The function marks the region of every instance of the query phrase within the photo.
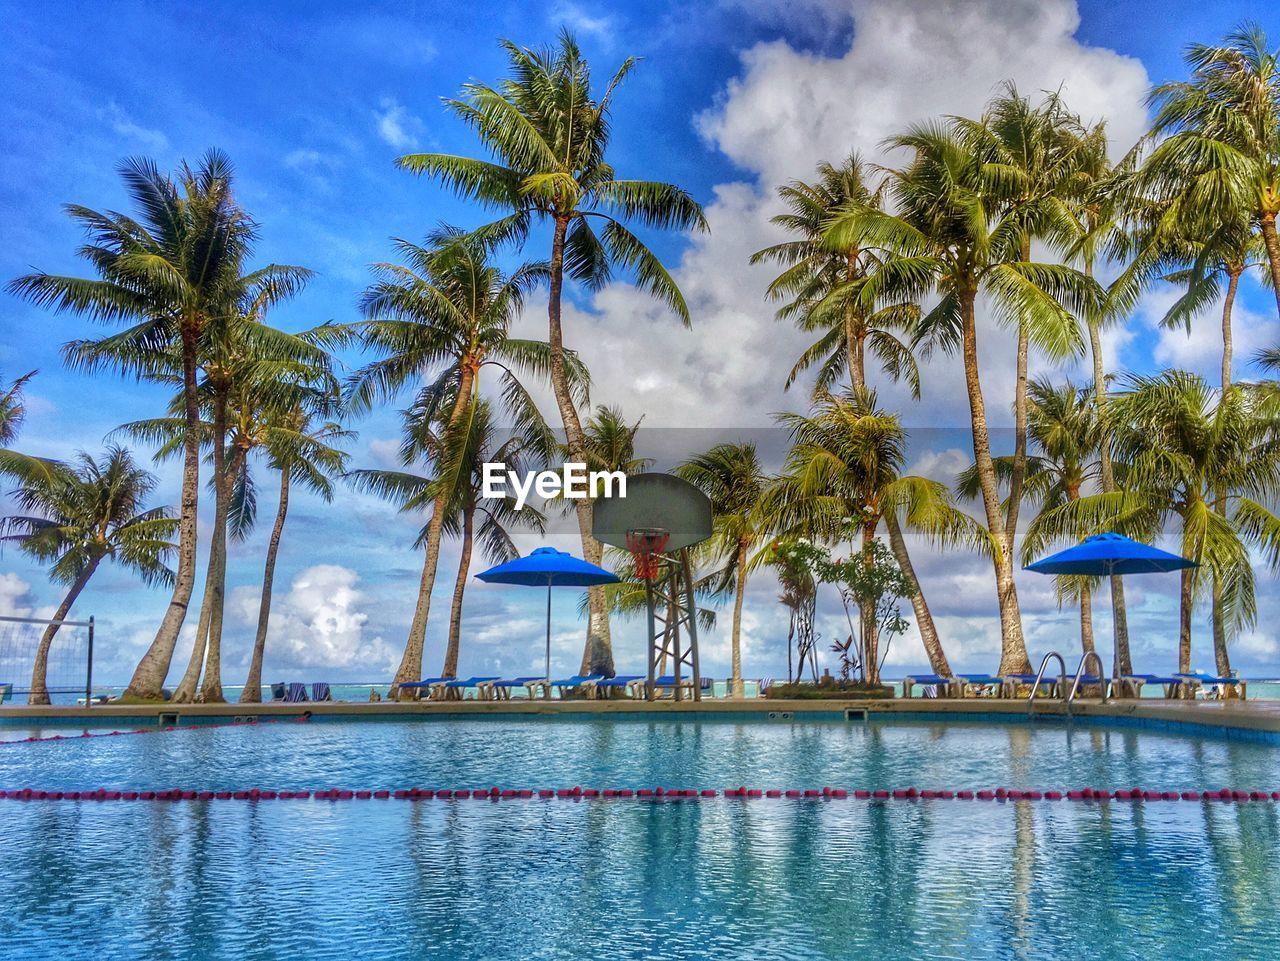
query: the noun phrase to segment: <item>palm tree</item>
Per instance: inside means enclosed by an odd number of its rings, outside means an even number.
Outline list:
[[[1169,208],[1169,214],[1194,227],[1186,233],[1203,238],[1218,230],[1222,222],[1235,225],[1240,212],[1260,230],[1277,304],[1280,313],[1280,243],[1275,221],[1280,210],[1280,51],[1269,51],[1267,37],[1258,23],[1245,22],[1219,45],[1190,44],[1184,56],[1192,78],[1155,87],[1149,98],[1156,111],[1151,133],[1167,137],[1153,149],[1138,182]]]
[[[895,214],[864,207],[851,209],[834,221],[830,234],[833,243],[842,243],[846,236],[861,236],[894,254],[863,286],[860,296],[867,305],[900,296],[920,301],[936,293],[939,301],[920,319],[920,332],[950,350],[959,349],[963,362],[975,457],[992,550],[1002,631],[1001,674],[1029,671],[1014,577],[1014,529],[1005,523],[990,446],[985,400],[979,374],[976,299],[983,292],[1000,320],[1026,329],[1028,342],[1053,358],[1067,356],[1081,349],[1080,333],[1073,312],[1097,299],[1097,284],[1073,268],[1021,259],[1028,219],[1007,202],[1000,172],[988,171],[986,158],[955,125],[922,125],[890,142],[915,153],[909,166],[890,172],[890,189],[899,206]]]
[[[545,343],[510,337],[509,330],[522,308],[526,294],[548,272],[542,264],[527,264],[507,275],[490,261],[490,248],[483,240],[446,227],[433,234],[425,246],[396,241],[406,264],[382,263],[373,267],[377,278],[364,294],[361,307],[368,320],[352,326],[366,347],[382,356],[354,373],[346,386],[348,405],[354,411],[368,410],[377,399],[393,397],[411,383],[421,385],[415,403],[428,423],[443,415],[445,435],[458,428],[479,390],[479,374],[485,366],[496,369],[504,406],[517,425],[541,424],[542,417],[520,378],[526,375],[545,376],[556,367],[555,351]],[[448,501],[458,477],[436,476],[427,527],[420,543],[426,552],[415,610],[393,687],[421,677],[426,631]],[[575,401],[585,400],[588,382],[586,370],[573,354],[560,360]]]
[[[1265,401],[1244,390],[1214,391],[1199,376],[1181,371],[1169,371],[1154,377],[1133,376],[1109,404],[1116,458],[1128,466],[1123,489],[1115,494],[1093,494],[1042,514],[1039,523],[1047,536],[1066,538],[1083,528],[1097,530],[1112,526],[1140,537],[1154,537],[1171,521],[1180,524],[1181,554],[1202,566],[1182,571],[1180,594],[1179,671],[1191,670],[1191,621],[1203,571],[1218,585],[1225,627],[1220,643],[1215,637],[1215,661],[1221,675],[1231,671],[1227,643],[1232,634],[1255,621],[1256,609],[1250,547],[1258,548],[1274,571],[1280,564],[1280,521],[1267,506],[1280,478],[1280,456],[1275,448],[1276,422]],[[1224,496],[1228,503],[1224,514],[1216,510],[1217,501]]]
[[[34,273],[14,280],[6,289],[40,304],[83,314],[104,322],[130,325],[113,339],[132,348],[118,352],[111,365],[142,379],[156,373],[156,358],[171,353],[177,357],[187,434],[184,442],[178,560],[171,601],[154,640],[138,665],[125,693],[134,698],[159,699],[195,583],[200,429],[198,362],[205,344],[231,316],[245,284],[241,269],[252,249],[257,228],[233,198],[231,160],[219,150],[209,150],[195,169],[183,162],[175,179],[162,173],[152,160],[127,160],[119,169],[138,216],[67,205],[67,214],[87,232],[90,241],[79,251],[94,267],[96,279]],[[262,285],[287,290],[299,280],[294,269],[271,265],[255,273]],[[86,359],[80,366],[92,370],[98,365]]]
[[[731,695],[740,698],[745,696],[741,659],[741,627],[743,606],[748,577],[754,565],[752,556],[769,536],[770,526],[765,507],[772,480],[760,465],[755,445],[748,443],[722,443],[692,458],[676,470],[676,474],[698,486],[711,500],[714,519],[713,536],[701,550],[724,564],[716,574],[721,593],[733,592],[734,602],[731,636]]]
[[[789,414],[780,418],[794,436],[784,473],[767,497],[766,511],[776,529],[829,542],[858,536],[863,563],[870,565],[879,524],[885,523],[892,553],[913,592],[911,599],[922,641],[935,672],[948,673],[950,669],[929,608],[910,559],[901,523],[943,544],[974,540],[972,522],[952,504],[946,486],[938,481],[902,473],[906,455],[906,435],[897,417],[878,408],[874,392],[824,397],[809,415]],[[865,644],[868,683],[878,683],[879,660],[874,649],[874,612],[868,604],[862,611],[861,634]]]
[[[26,410],[23,400],[24,387],[38,372],[33,370],[11,382],[0,394],[0,447],[9,444],[16,438],[17,433],[25,418]]]
[[[1089,390],[1077,388],[1069,382],[1058,388],[1045,379],[1036,379],[1029,383],[1029,433],[1033,452],[1028,455],[1024,493],[1042,514],[1062,504],[1079,500],[1087,488],[1100,480],[1102,435],[1101,422]],[[1059,596],[1075,596],[1080,602],[1080,632],[1083,652],[1096,651],[1092,622],[1092,586],[1087,578],[1058,578]],[[1028,563],[1040,555],[1046,546],[1037,529],[1038,517],[1030,526],[1023,544],[1023,564]],[[963,496],[973,498],[979,495],[976,471],[972,466],[959,477],[958,490]],[[994,460],[999,478],[1006,486],[1012,474],[1013,464],[1011,456]],[[1098,531],[1080,530],[1073,532],[1073,542]],[[1123,673],[1132,673],[1132,666],[1121,667]]]
[[[252,491],[248,474],[250,454],[261,441],[262,423],[273,409],[291,410],[298,403],[337,389],[329,370],[330,358],[318,342],[329,336],[328,326],[294,335],[274,329],[259,319],[266,308],[291,292],[273,287],[263,292],[247,277],[239,314],[207,337],[199,358],[201,408],[207,419],[201,422],[200,445],[208,447],[215,507],[204,589],[195,639],[186,670],[170,699],[175,702],[223,702],[220,669],[228,538],[243,539],[252,527],[252,515],[245,511],[245,494]],[[188,425],[182,416],[134,421],[118,429],[138,439],[160,443],[157,458],[173,456],[183,448]],[[116,338],[69,343],[67,353],[83,364],[126,363],[132,352],[146,347]],[[175,368],[177,358],[160,356],[152,360],[152,378],[164,380],[165,363]],[[303,283],[308,272],[299,270],[296,283]],[[177,397],[170,409],[181,410],[182,398]]]
[[[626,225],[627,220],[652,228],[706,230],[702,207],[677,186],[657,182],[617,179],[606,157],[611,132],[610,111],[614,93],[637,61],[626,59],[596,100],[592,93],[590,68],[572,35],[564,31],[556,48],[534,51],[503,40],[512,73],[495,87],[476,82],[465,84],[461,97],[445,101],[451,111],[474,129],[493,159],[488,161],[443,154],[409,154],[396,161],[401,168],[441,180],[462,196],[510,213],[479,231],[486,236],[523,245],[536,221],[551,225],[548,310],[551,378],[571,461],[584,462],[585,444],[562,327],[562,296],[566,277],[593,291],[606,285],[617,267],[631,271],[640,287],[670,307],[686,325],[690,320],[684,297],[659,259]],[[605,592],[591,589],[588,652],[591,673],[614,674]],[[599,565],[604,548],[591,536],[592,504],[586,499],[575,501],[584,558]]]
[[[498,562],[519,556],[508,529],[516,524],[541,531],[545,525],[542,513],[527,505],[517,512],[510,497],[486,502],[481,499],[484,462],[505,462],[510,470],[522,470],[526,457],[544,463],[551,451],[551,434],[541,422],[529,421],[517,428],[508,439],[499,444],[490,402],[473,396],[458,422],[452,422],[452,403],[441,405],[431,395],[421,396],[404,414],[404,437],[399,453],[405,468],[421,462],[434,469],[431,474],[369,469],[354,470],[345,476],[358,488],[396,502],[402,513],[417,513],[428,508],[432,512],[416,537],[415,546],[423,546],[434,530],[462,537],[461,553],[450,618],[450,627],[441,676],[456,677],[463,598],[475,538],[478,532],[485,555]],[[482,520],[477,532],[477,514]]]
[[[156,485],[155,477],[137,466],[127,449],[110,446],[101,462],[82,452],[72,465],[29,458],[25,466],[13,458],[6,459],[2,468],[20,484],[11,495],[24,513],[0,519],[0,542],[13,542],[28,556],[50,565],[50,578],[69,587],[40,639],[35,657],[29,700],[31,704],[50,704],[46,681],[49,650],[61,624],[103,560],[110,559],[139,574],[147,584],[172,582],[173,574],[163,561],[173,550],[172,537],[178,526],[166,508],[144,508],[144,503]]]
[[[275,569],[292,487],[297,482],[329,503],[333,496],[332,478],[345,470],[347,454],[333,445],[350,438],[352,434],[334,421],[321,421],[333,408],[332,398],[319,397],[319,403],[298,404],[287,410],[274,409],[263,419],[260,443],[268,454],[270,466],[280,474],[280,485],[278,505],[266,555],[255,640],[247,677],[239,699],[241,703],[257,703],[261,701],[262,668],[271,608]],[[248,485],[247,472],[240,488]]]
[[[869,165],[854,152],[837,168],[826,162],[819,164],[817,182],[792,181],[777,190],[790,211],[770,220],[796,238],[762,249],[753,255],[750,263],[775,262],[787,268],[769,285],[768,294],[773,300],[792,298],[776,312],[779,319],[793,319],[801,330],[822,333],[793,366],[785,385],[788,389],[802,372],[816,364],[820,368],[814,389],[817,395],[831,390],[840,374],[847,371],[853,390],[866,390],[865,356],[869,347],[893,379],[907,377],[915,395],[919,397],[919,373],[911,350],[893,331],[909,328],[919,316],[918,308],[911,304],[892,304],[869,310],[860,304],[856,294],[860,281],[882,264],[882,252],[856,238],[849,244],[834,248],[825,238],[831,219],[850,203],[882,210],[885,191],[884,181],[872,188]]]

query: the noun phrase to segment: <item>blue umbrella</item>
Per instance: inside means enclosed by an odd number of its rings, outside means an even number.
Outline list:
[[[496,566],[477,575],[479,579],[488,583],[509,584],[525,586],[547,586],[546,677],[550,677],[551,622],[551,590],[552,586],[589,587],[619,582],[620,578],[609,571],[551,547],[540,547],[527,556]]]
[[[1136,541],[1116,533],[1108,532],[1087,538],[1077,545],[1027,565],[1026,569],[1037,573],[1094,576],[1103,576],[1115,574],[1164,573],[1199,566],[1196,562]]]
[[[1027,570],[1043,574],[1064,575],[1101,576],[1147,573],[1163,573],[1200,566],[1197,562],[1138,542],[1112,531],[1086,538],[1079,544],[1025,566]],[[1113,674],[1118,666],[1113,660]]]

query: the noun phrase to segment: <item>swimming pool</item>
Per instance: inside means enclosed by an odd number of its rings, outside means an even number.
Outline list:
[[[385,801],[1,802],[0,957],[84,957],[133,953],[156,958],[702,958],[1045,958],[1272,957],[1280,922],[1280,804],[757,800],[718,799],[702,801]],[[1273,745],[1096,726],[913,722],[502,718],[264,725],[19,745],[0,748],[0,787],[274,789],[595,786],[926,788],[1280,788],[1280,749]]]

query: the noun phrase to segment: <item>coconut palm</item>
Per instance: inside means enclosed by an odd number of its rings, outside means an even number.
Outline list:
[[[34,370],[13,380],[0,394],[0,446],[8,445],[14,440],[25,418],[26,410],[23,400],[24,387],[38,372]]]
[[[346,385],[347,404],[355,412],[367,410],[378,400],[394,397],[410,384],[419,388],[415,402],[426,422],[434,422],[438,411],[444,418],[443,433],[456,429],[480,389],[480,372],[487,367],[495,371],[505,410],[518,426],[542,424],[542,417],[521,379],[527,376],[545,377],[556,368],[555,350],[545,343],[510,337],[510,327],[520,313],[528,291],[548,273],[543,264],[526,264],[507,275],[491,261],[488,243],[445,226],[431,235],[426,246],[396,241],[405,264],[386,263],[374,265],[376,280],[365,292],[361,306],[367,320],[351,326],[367,348],[382,356],[354,373]],[[452,480],[436,472],[426,531],[420,543],[426,553],[415,609],[393,686],[420,678],[431,599]],[[585,401],[589,377],[576,355],[567,354],[559,360],[575,402]]]
[[[1154,377],[1131,376],[1109,404],[1116,458],[1128,466],[1123,488],[1115,494],[1094,494],[1043,513],[1037,523],[1044,536],[1066,539],[1081,529],[1120,529],[1138,537],[1153,538],[1171,522],[1180,526],[1181,554],[1202,566],[1182,571],[1180,586],[1179,671],[1191,670],[1191,615],[1206,572],[1217,583],[1225,627],[1221,643],[1214,642],[1217,670],[1224,675],[1231,669],[1227,642],[1237,631],[1252,624],[1257,613],[1250,547],[1259,549],[1273,570],[1280,566],[1280,521],[1267,506],[1280,478],[1275,416],[1253,393],[1241,390],[1215,391],[1200,377],[1183,371],[1169,371]],[[1215,503],[1225,495],[1228,510],[1219,514]]]
[[[527,461],[545,462],[552,449],[552,436],[541,421],[528,420],[501,442],[490,402],[473,396],[458,421],[452,421],[452,397],[442,404],[430,395],[421,395],[405,415],[400,457],[406,469],[420,463],[431,468],[431,474],[361,468],[346,475],[356,487],[395,502],[402,513],[431,512],[414,545],[422,547],[435,529],[461,538],[462,543],[441,677],[457,676],[463,597],[476,535],[486,556],[496,563],[519,556],[509,530],[517,525],[542,532],[545,517],[530,505],[516,511],[513,498],[482,499],[484,462],[503,462],[512,470],[522,471]]]
[[[219,150],[209,150],[195,168],[182,164],[175,178],[162,173],[152,160],[127,160],[119,169],[137,217],[70,204],[65,210],[90,236],[80,252],[93,266],[96,278],[29,274],[8,284],[8,290],[42,305],[86,315],[100,321],[129,325],[113,337],[129,348],[116,352],[109,364],[141,379],[154,375],[156,358],[170,353],[177,357],[187,434],[184,444],[178,559],[171,601],[153,642],[143,656],[126,690],[128,696],[159,699],[194,586],[200,450],[199,358],[206,342],[232,317],[246,282],[242,272],[255,240],[257,228],[233,198],[231,160]],[[299,279],[296,269],[271,265],[251,275],[264,288],[283,292],[294,288]],[[92,371],[99,365],[85,359],[79,365]]]
[[[1032,449],[1027,459],[1024,495],[1042,514],[1064,503],[1076,501],[1101,479],[1102,423],[1089,390],[1075,387],[1070,381],[1059,387],[1044,379],[1035,379],[1029,383],[1029,433]],[[1079,600],[1082,652],[1096,652],[1092,622],[1092,585],[1089,579],[1059,577],[1059,597],[1071,596]],[[1040,556],[1046,545],[1037,530],[1038,516],[1030,525],[1023,547],[1023,564],[1028,563]],[[971,467],[958,478],[957,490],[965,497],[974,498],[980,494],[975,468]],[[995,458],[996,473],[1006,489],[1013,472],[1013,457]],[[1083,529],[1073,532],[1072,543],[1098,531]],[[1130,664],[1120,667],[1125,674],[1133,672]]]
[[[1166,137],[1152,150],[1138,183],[1168,208],[1168,216],[1183,220],[1185,234],[1203,238],[1217,231],[1223,222],[1234,225],[1242,212],[1260,231],[1277,303],[1280,312],[1280,244],[1275,223],[1280,209],[1280,51],[1269,50],[1267,36],[1257,23],[1245,22],[1218,45],[1189,45],[1183,59],[1192,72],[1189,80],[1158,85],[1148,98],[1155,109],[1152,134]]]
[[[333,498],[333,478],[344,472],[348,455],[333,444],[352,438],[352,434],[336,422],[322,419],[334,410],[332,401],[321,396],[318,403],[299,403],[288,409],[273,408],[262,420],[258,444],[267,452],[270,467],[279,474],[280,481],[278,505],[266,554],[256,633],[248,674],[239,699],[242,704],[261,702],[262,668],[272,602],[274,575],[291,493],[296,483],[328,502]],[[249,484],[249,476],[246,471],[239,487],[243,491]],[[243,492],[238,499],[242,505],[249,499]]]
[[[1002,635],[1001,673],[1018,673],[1030,670],[1023,633],[1014,577],[1014,529],[1005,522],[991,451],[984,394],[978,369],[977,296],[983,292],[1000,321],[1026,329],[1028,344],[1055,358],[1079,352],[1082,342],[1074,313],[1099,298],[1097,284],[1072,267],[1022,260],[1022,247],[1028,228],[1027,216],[1009,205],[1001,173],[989,171],[986,158],[955,125],[928,124],[893,139],[892,145],[914,151],[908,166],[890,172],[890,190],[898,205],[894,214],[865,207],[854,207],[834,221],[830,236],[837,245],[848,236],[862,237],[894,254],[863,286],[859,295],[867,305],[904,296],[920,302],[936,293],[938,300],[920,319],[921,333],[943,347],[961,353],[969,405],[974,452],[993,557]]]
[[[0,518],[0,542],[14,543],[27,555],[50,566],[50,578],[69,587],[40,639],[36,652],[29,698],[31,704],[50,704],[47,686],[47,665],[50,648],[61,624],[103,561],[109,559],[140,575],[145,583],[170,583],[174,575],[164,562],[175,546],[170,542],[178,526],[167,508],[145,508],[144,503],[155,487],[155,477],[137,466],[130,453],[121,447],[109,447],[101,461],[81,452],[73,464],[8,457],[0,468],[19,483],[11,495],[23,514]]]
[[[220,659],[224,611],[228,537],[243,539],[253,524],[245,495],[252,491],[248,475],[250,453],[261,441],[262,422],[273,409],[290,409],[304,398],[327,395],[333,387],[328,355],[318,342],[327,336],[327,327],[293,335],[274,329],[259,319],[265,308],[285,294],[275,289],[263,294],[251,282],[242,293],[241,311],[230,321],[219,325],[204,342],[199,358],[199,388],[203,419],[200,428],[200,445],[208,448],[215,508],[200,615],[189,663],[170,700],[222,702]],[[132,437],[160,444],[156,457],[163,459],[182,451],[187,431],[186,420],[178,415],[132,422],[118,429]],[[131,351],[146,348],[116,338],[70,343],[66,352],[82,364],[126,363]],[[164,379],[165,364],[176,369],[177,357],[154,357],[152,379]],[[170,409],[181,410],[182,397],[177,397]]]
[[[733,591],[734,601],[731,635],[731,696],[745,697],[741,659],[741,629],[743,604],[749,575],[754,566],[753,558],[769,535],[771,527],[766,511],[767,496],[773,481],[761,467],[755,445],[748,443],[722,443],[692,458],[676,470],[676,474],[696,485],[711,499],[714,521],[712,538],[701,550],[724,564],[716,574],[721,592]]]
[[[617,267],[630,272],[639,286],[665,304],[687,325],[690,314],[680,290],[657,256],[627,227],[628,221],[652,228],[706,230],[702,209],[686,192],[671,184],[617,178],[607,160],[613,95],[637,61],[628,57],[600,93],[592,93],[590,67],[571,34],[564,31],[556,47],[536,51],[503,41],[511,73],[495,87],[474,81],[465,85],[459,98],[445,101],[449,109],[476,132],[492,161],[441,154],[412,154],[396,161],[402,169],[441,180],[462,196],[509,213],[480,230],[485,236],[524,245],[536,223],[550,227],[549,294],[548,307],[551,378],[571,461],[584,461],[585,443],[562,325],[562,297],[566,278],[594,292],[608,283]],[[590,639],[586,656],[592,673],[613,675],[612,654],[604,592],[591,590]],[[586,499],[575,502],[585,559],[600,564],[603,547],[591,537],[592,504]]]
[[[872,185],[869,165],[854,152],[838,168],[824,161],[817,167],[817,182],[791,181],[776,191],[790,210],[770,220],[794,237],[754,253],[750,263],[772,262],[786,267],[769,285],[768,294],[773,300],[789,300],[776,312],[779,319],[792,319],[802,331],[821,333],[791,369],[785,384],[788,389],[804,371],[817,364],[816,395],[832,390],[838,377],[847,371],[853,390],[866,390],[865,356],[869,348],[894,380],[906,376],[915,395],[919,397],[919,373],[911,350],[895,333],[911,326],[919,316],[914,304],[891,304],[867,310],[855,296],[860,280],[880,266],[883,253],[855,238],[847,245],[835,247],[825,240],[831,219],[850,203],[882,209],[886,185]]]
[[[952,504],[945,484],[927,478],[903,474],[907,437],[897,417],[878,408],[874,392],[827,397],[819,401],[809,415],[789,414],[780,418],[793,437],[784,472],[767,497],[766,510],[777,529],[831,543],[847,536],[859,538],[863,563],[870,563],[872,546],[881,522],[885,524],[894,558],[913,591],[911,599],[922,641],[935,672],[949,674],[950,668],[921,586],[911,563],[902,524],[944,545],[976,539],[972,521]],[[879,660],[871,642],[865,658],[869,683],[878,683]],[[873,609],[863,609],[860,629],[864,642],[875,637]]]

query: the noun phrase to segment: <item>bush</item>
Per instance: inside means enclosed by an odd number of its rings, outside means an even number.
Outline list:
[[[891,699],[895,697],[895,689],[890,686],[851,681],[828,683],[774,683],[766,692],[766,698],[777,699]]]

